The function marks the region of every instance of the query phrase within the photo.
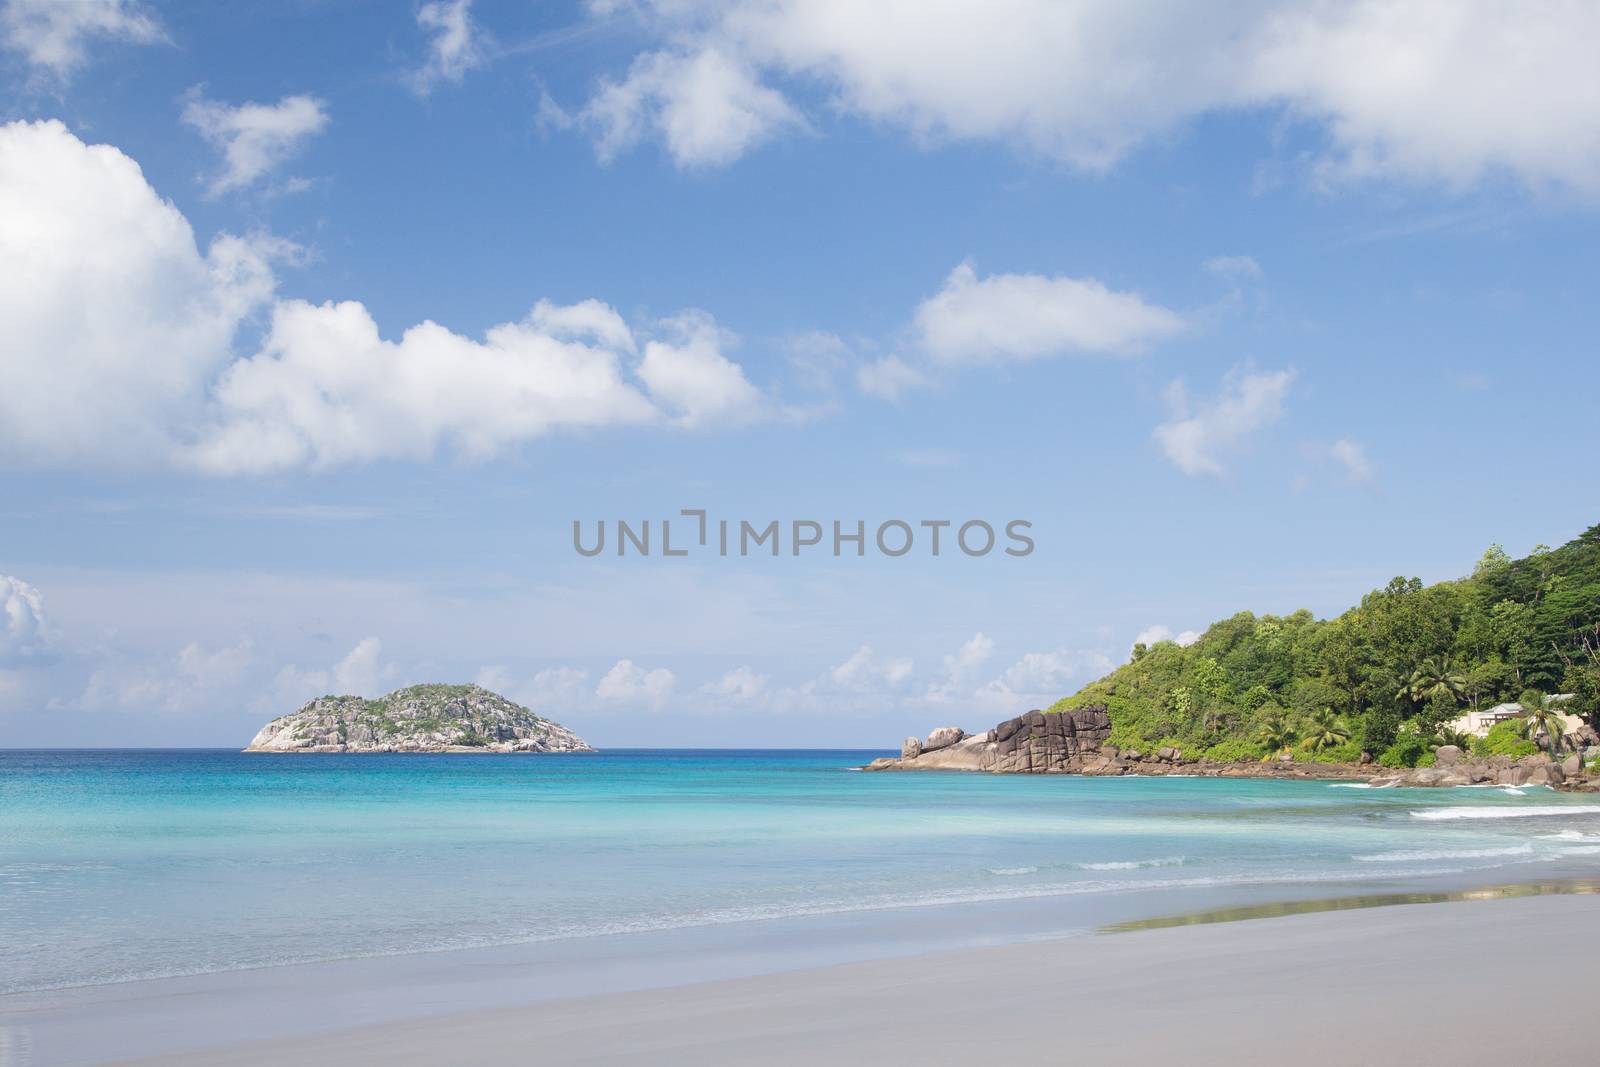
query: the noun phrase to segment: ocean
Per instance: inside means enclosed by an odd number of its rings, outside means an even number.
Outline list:
[[[244,755],[230,750],[0,751],[0,994],[309,962],[596,938],[613,947],[629,935],[689,928],[749,929],[769,919],[798,924],[855,915],[854,928],[959,905],[969,932],[1027,900],[1029,929],[1068,934],[1111,919],[1207,906],[1444,885],[1466,887],[1600,875],[1600,799],[1537,789],[1376,790],[1346,784],[1194,778],[1089,778],[857,772],[877,751],[608,751],[586,756]],[[994,938],[1017,934],[997,920]]]

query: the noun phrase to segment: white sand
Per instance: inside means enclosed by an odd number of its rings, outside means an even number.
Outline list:
[[[220,1049],[144,1062],[191,1065],[453,1065],[598,1063],[705,1064],[819,1063],[1334,1064],[1381,1062],[1463,1065],[1553,1061],[1592,1062],[1596,1048],[1585,1006],[1599,987],[1600,897],[1570,896],[1389,907],[1127,933],[839,966],[752,978],[532,1004]]]

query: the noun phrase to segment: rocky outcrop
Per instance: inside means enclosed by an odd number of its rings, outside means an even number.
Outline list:
[[[520,753],[593,752],[593,748],[564,726],[545,719],[499,695],[478,686],[421,685],[403,689],[373,700],[352,696],[327,696],[311,701],[293,713],[273,720],[260,730],[244,752],[336,753],[349,752],[441,752]]]
[[[1539,753],[1517,759],[1507,756],[1463,759],[1460,750],[1453,746],[1444,746],[1435,750],[1435,766],[1386,772],[1372,780],[1373,786],[1432,787],[1479,785],[1516,786],[1538,785],[1583,787],[1582,775],[1584,770],[1582,757],[1575,754],[1560,764]]]
[[[1006,773],[1067,773],[1091,776],[1142,775],[1371,781],[1374,786],[1545,785],[1567,789],[1600,791],[1600,779],[1585,776],[1584,757],[1575,754],[1559,764],[1537,754],[1516,761],[1509,757],[1469,758],[1455,745],[1435,749],[1435,766],[1405,770],[1379,768],[1365,752],[1360,765],[1296,761],[1287,751],[1274,760],[1213,762],[1187,757],[1179,748],[1163,746],[1148,754],[1135,749],[1123,751],[1110,743],[1111,723],[1106,707],[1094,705],[1057,713],[1033,711],[1001,723],[985,733],[967,736],[958,727],[940,727],[925,739],[907,738],[899,756],[875,759],[866,770],[958,770]]]
[[[1110,719],[1103,705],[1050,714],[1035,710],[1001,723],[984,734],[968,736],[959,727],[940,727],[923,740],[907,738],[900,759],[879,759],[868,769],[951,769],[1033,773],[1121,773],[1122,763],[1101,750],[1110,735]]]

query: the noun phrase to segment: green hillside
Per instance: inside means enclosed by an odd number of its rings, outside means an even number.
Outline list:
[[[1195,644],[1183,648],[1170,641],[1134,648],[1130,662],[1048,709],[1053,712],[1104,702],[1113,717],[1113,742],[1125,748],[1171,745],[1214,760],[1255,758],[1290,749],[1296,758],[1353,761],[1365,750],[1394,767],[1429,760],[1439,727],[1468,709],[1555,692],[1576,694],[1562,709],[1594,721],[1600,710],[1600,524],[1558,549],[1539,547],[1525,559],[1512,560],[1497,546],[1490,547],[1468,578],[1426,586],[1416,579],[1396,578],[1335,619],[1318,621],[1305,609],[1286,616],[1258,616],[1246,611],[1213,624]],[[1533,746],[1503,730],[1489,738],[1498,751]]]

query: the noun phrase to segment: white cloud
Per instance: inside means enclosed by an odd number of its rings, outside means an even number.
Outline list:
[[[927,386],[930,382],[926,375],[897,357],[890,356],[859,366],[856,376],[858,388],[864,393],[887,400],[895,400],[910,390]]]
[[[1155,624],[1140,632],[1134,639],[1134,643],[1150,646],[1163,641],[1172,641],[1181,647],[1187,647],[1195,643],[1201,636],[1199,632],[1191,630],[1175,633],[1167,626],[1160,624]]]
[[[641,705],[652,710],[660,710],[670,698],[676,682],[675,676],[671,670],[659,667],[646,671],[627,658],[618,661],[600,681],[594,693],[600,700],[616,704]]]
[[[427,95],[440,82],[460,83],[468,71],[483,64],[486,58],[480,32],[470,13],[471,0],[438,0],[421,5],[416,14],[417,25],[431,34],[427,61],[411,77],[412,86],[419,95]]]
[[[366,307],[356,302],[316,305],[288,300],[277,305],[260,353],[230,365],[214,389],[214,419],[187,454],[200,468],[219,473],[266,471],[304,466],[319,467],[389,458],[426,459],[447,443],[468,456],[481,457],[554,430],[649,422],[658,414],[647,398],[624,380],[618,354],[604,347],[559,339],[541,330],[534,320],[492,327],[480,343],[429,321],[407,330],[397,342],[384,340]]]
[[[658,136],[680,168],[716,166],[731,162],[786,127],[802,126],[803,122],[781,94],[758,83],[747,66],[737,58],[712,46],[687,53],[655,52],[637,57],[622,82],[606,81],[580,114],[580,121],[595,133],[597,155],[607,162],[648,135]]]
[[[273,278],[263,246],[223,234],[202,255],[186,218],[147,184],[137,164],[111,146],[87,146],[57,121],[0,126],[0,323],[0,378],[0,463],[42,464],[89,461],[123,466],[169,453],[173,431],[192,420],[203,404],[208,379],[226,362],[235,331],[245,316],[272,296]]]
[[[671,340],[658,339],[647,342],[637,373],[653,397],[678,425],[694,428],[714,422],[737,424],[758,419],[766,412],[763,397],[745,377],[741,368],[721,354],[720,349],[732,339],[704,312],[687,312],[662,322]]]
[[[584,669],[561,666],[544,669],[536,673],[523,701],[529,707],[535,709],[562,709],[576,707],[587,701],[588,672]]]
[[[82,695],[67,705],[89,711],[155,711],[172,713],[207,710],[239,684],[254,661],[253,644],[247,637],[230,646],[210,649],[195,641],[184,646],[172,660],[160,664],[127,663],[117,659],[102,662],[91,673]]]
[[[1340,439],[1330,447],[1329,453],[1333,459],[1343,467],[1349,480],[1356,483],[1365,483],[1371,480],[1375,472],[1363,446],[1359,443],[1348,439]]]
[[[769,676],[757,672],[746,664],[728,672],[719,679],[702,687],[701,694],[720,703],[735,705],[750,705],[766,695],[770,680]]]
[[[182,118],[223,154],[223,170],[207,182],[208,192],[213,196],[250,186],[297,154],[307,139],[325,129],[330,120],[321,100],[305,95],[293,95],[271,105],[253,103],[231,106],[197,96],[186,105]]]
[[[284,703],[296,706],[316,697],[324,695],[374,697],[386,690],[397,674],[395,666],[381,662],[381,641],[374,636],[361,639],[332,669],[304,671],[293,665],[286,666],[277,673],[276,688]]]
[[[1234,372],[1225,377],[1220,394],[1213,400],[1198,404],[1192,403],[1182,382],[1173,381],[1166,392],[1172,419],[1158,426],[1153,433],[1167,457],[1187,475],[1224,475],[1223,460],[1251,434],[1281,418],[1284,400],[1295,375],[1293,371],[1253,374]]]
[[[1023,361],[1074,352],[1126,355],[1183,329],[1182,320],[1173,312],[1146,302],[1136,294],[1112,291],[1096,280],[1023,274],[998,274],[980,280],[971,263],[962,263],[950,273],[942,290],[918,306],[913,317],[917,345],[937,362],[949,365]]]
[[[143,44],[157,43],[166,39],[160,25],[136,0],[6,0],[0,8],[0,40],[10,49],[19,52],[34,67],[64,81],[86,62],[86,42],[97,38]]]
[[[1220,277],[1237,281],[1259,280],[1263,275],[1263,271],[1256,259],[1247,255],[1224,255],[1211,258],[1205,261],[1204,266],[1207,271]]]
[[[1513,5],[1492,0],[1268,0],[1228,5],[1130,5],[1120,0],[1001,0],[988,4],[910,0],[736,0],[715,4],[647,0],[606,9],[637,11],[643,28],[666,44],[639,57],[623,83],[607,83],[588,106],[603,155],[615,154],[651,131],[665,138],[679,163],[725,164],[783,128],[802,125],[797,109],[767,81],[816,84],[836,110],[900,128],[922,141],[1001,140],[1086,170],[1105,170],[1137,147],[1206,114],[1268,109],[1311,123],[1324,137],[1317,170],[1330,177],[1393,177],[1458,185],[1500,172],[1533,187],[1554,185],[1600,193],[1600,64],[1593,63],[1594,41],[1600,37],[1600,6],[1552,0]]]
[[[0,665],[32,657],[43,650],[49,642],[50,632],[43,605],[43,597],[35,587],[19,578],[0,574]]]
[[[846,660],[828,671],[824,679],[838,689],[851,692],[876,692],[900,686],[911,676],[915,665],[911,659],[900,657],[882,658],[868,645],[863,644]]]
[[[518,681],[503,664],[482,667],[475,680],[478,685],[510,697],[531,709],[557,716],[591,704],[593,695],[588,684],[589,672],[580,668],[560,666],[539,670],[526,685]]]
[[[786,339],[787,361],[803,385],[816,390],[830,391],[834,388],[836,375],[846,366],[851,347],[837,335],[824,331],[806,331]]]
[[[445,447],[478,458],[552,432],[648,423],[689,428],[743,424],[776,412],[722,349],[731,341],[708,314],[691,311],[664,321],[643,345],[615,310],[595,299],[564,306],[540,300],[524,320],[492,327],[479,341],[426,321],[387,341],[363,304],[274,301],[273,259],[293,249],[280,241],[219,236],[202,255],[186,218],[149,186],[136,163],[111,146],[87,146],[57,121],[0,125],[0,322],[0,466],[184,466],[229,475],[399,458],[426,459]],[[263,308],[270,309],[270,324],[256,354],[236,359],[233,344],[242,324]]]
[[[1083,683],[1110,672],[1115,666],[1102,652],[1058,650],[1049,652],[1031,652],[1024,655],[1003,673],[977,689],[972,695],[972,703],[992,714],[1011,715],[1036,707],[1046,706],[1069,694]]]
[[[946,675],[943,680],[929,687],[925,699],[935,703],[947,703],[961,698],[975,673],[992,655],[995,643],[982,632],[977,632],[954,653],[941,657]]]

